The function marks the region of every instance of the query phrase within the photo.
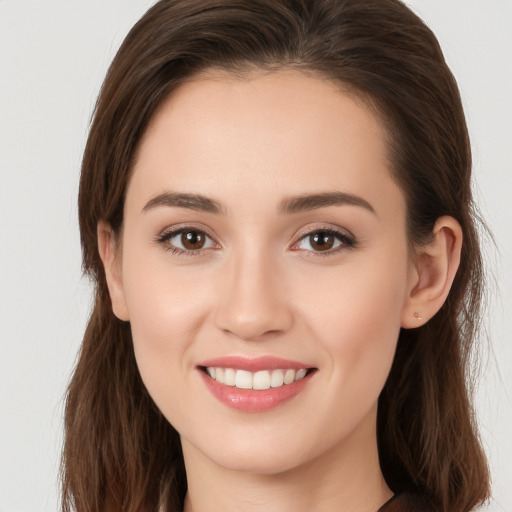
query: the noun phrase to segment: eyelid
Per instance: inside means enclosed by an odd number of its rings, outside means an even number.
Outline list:
[[[342,236],[350,239],[355,241],[355,237],[350,231],[345,228],[342,228],[338,226],[325,223],[327,224],[316,224],[312,226],[310,225],[299,230],[296,235],[297,240],[301,239],[307,235],[320,231],[331,231],[336,233]]]
[[[214,240],[216,238],[209,227],[200,223],[193,222],[184,222],[168,226],[160,230],[159,234],[156,236],[159,238],[168,235],[168,234],[182,232],[188,230],[201,232],[207,235]]]

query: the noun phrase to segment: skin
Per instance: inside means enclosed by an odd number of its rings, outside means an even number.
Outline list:
[[[181,435],[189,485],[185,511],[317,511],[334,510],[374,512],[392,495],[380,471],[376,441],[377,400],[391,367],[400,328],[416,327],[427,321],[442,306],[456,271],[462,238],[457,222],[446,216],[437,222],[432,242],[411,252],[406,233],[405,197],[392,177],[386,154],[386,135],[379,120],[366,106],[328,81],[284,69],[270,74],[254,73],[242,80],[219,73],[207,73],[179,87],[161,106],[142,139],[127,192],[122,233],[117,240],[103,221],[97,230],[115,315],[131,323],[136,358],[144,384],[162,412]],[[284,404],[264,412],[237,411],[218,401],[208,390],[196,365],[203,360],[229,355],[251,357],[274,356],[301,362],[317,370],[301,393]],[[334,191],[355,196],[370,205],[340,204],[284,214],[278,212],[283,200],[291,197]],[[223,214],[161,204],[146,205],[159,195],[170,192],[200,194],[220,203]],[[184,255],[171,252],[173,243],[179,247],[180,236],[158,242],[158,238],[173,228],[186,226],[206,233],[204,249]],[[329,252],[318,250],[309,236],[326,228],[341,230],[356,242],[337,241]]]

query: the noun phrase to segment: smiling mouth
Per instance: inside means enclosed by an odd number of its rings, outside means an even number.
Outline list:
[[[202,370],[212,379],[221,384],[239,389],[252,390],[266,390],[272,388],[279,388],[286,386],[303,379],[315,369],[311,368],[262,370],[255,372],[240,369],[217,367],[212,367],[202,367]]]

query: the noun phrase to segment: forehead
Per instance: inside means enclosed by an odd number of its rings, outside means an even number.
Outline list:
[[[140,144],[129,189],[136,188],[141,202],[168,189],[212,195],[217,197],[261,194],[268,202],[274,193],[291,195],[337,188],[349,193],[366,193],[369,197],[381,195],[384,186],[397,193],[386,154],[386,133],[378,117],[358,97],[343,90],[331,81],[292,70],[267,73],[260,72],[239,78],[224,73],[210,72],[200,75],[178,87],[162,104],[153,117]]]

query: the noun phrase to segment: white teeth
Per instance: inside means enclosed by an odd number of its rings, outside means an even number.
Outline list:
[[[271,379],[271,387],[279,387],[283,385],[284,383],[284,372],[281,370],[275,370],[272,372]]]
[[[271,384],[271,379],[269,371],[260,371],[255,373],[253,377],[253,381],[252,385],[253,389],[260,390],[269,389]]]
[[[290,384],[296,381],[303,379],[306,375],[308,369],[302,368],[297,370],[293,369],[262,370],[254,373],[244,370],[236,370],[232,368],[207,367],[206,372],[211,378],[222,384],[235,387],[241,389],[248,389],[263,390],[271,388],[275,388]]]
[[[288,369],[284,375],[284,384],[291,384],[295,379],[295,370],[291,369]]]
[[[235,370],[234,370],[230,368],[226,368],[224,371],[224,379],[223,383],[229,386],[235,386],[236,384],[236,375]]]
[[[251,389],[253,386],[253,377],[251,372],[243,370],[237,370],[236,373],[235,387],[242,389]]]
[[[297,381],[305,377],[307,370],[305,369],[299,369],[298,371],[297,369],[294,380]]]

